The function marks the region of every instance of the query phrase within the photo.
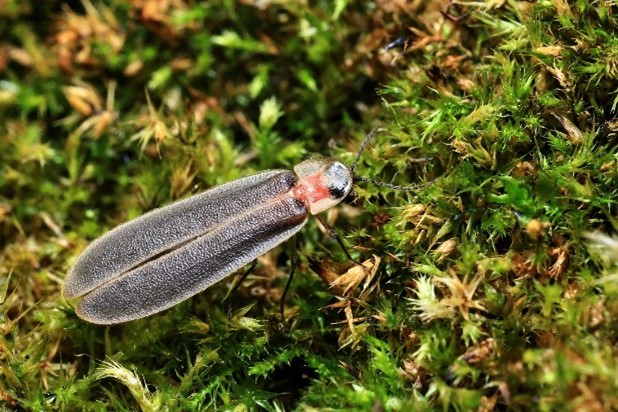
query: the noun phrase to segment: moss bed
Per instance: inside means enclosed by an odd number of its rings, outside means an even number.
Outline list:
[[[60,1],[0,0],[0,410],[270,410],[463,410],[618,410],[618,224],[618,4],[609,0],[362,1],[192,0]],[[292,167],[308,157],[332,156],[350,165],[369,130],[376,131],[355,169],[356,176],[414,189],[398,190],[359,180],[344,203],[322,215],[340,234],[355,260],[372,267],[363,271],[347,258],[328,232],[312,219],[298,236],[299,263],[284,305],[286,322],[282,322],[278,305],[291,267],[292,247],[283,244],[261,257],[250,276],[226,298],[235,276],[158,315],[116,326],[97,326],[81,320],[60,292],[67,271],[90,242],[119,224],[172,201],[261,170]]]

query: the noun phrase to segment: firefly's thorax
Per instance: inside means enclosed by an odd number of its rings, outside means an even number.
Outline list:
[[[352,187],[353,180],[351,171],[342,163],[331,158],[319,158],[304,161],[295,166],[294,170],[298,177],[298,182],[294,190],[294,196],[307,204],[310,210],[311,214],[317,214],[338,204],[348,195]]]

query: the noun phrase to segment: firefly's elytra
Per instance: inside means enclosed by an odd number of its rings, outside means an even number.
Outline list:
[[[114,324],[142,318],[166,309],[204,290],[294,235],[306,224],[309,214],[317,214],[341,202],[350,192],[352,185],[352,173],[344,164],[329,158],[305,160],[294,168],[295,174],[287,170],[270,170],[230,182],[155,210],[115,228],[93,242],[79,257],[67,275],[63,287],[63,295],[70,300],[77,299],[76,312],[82,319],[99,324]]]

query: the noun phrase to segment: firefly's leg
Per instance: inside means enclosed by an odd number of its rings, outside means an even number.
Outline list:
[[[297,238],[295,235],[292,241],[290,262],[292,267],[282,295],[280,301],[280,310],[282,322],[284,323],[286,322],[284,312],[284,306],[285,298],[289,290],[296,268],[298,259],[297,258]]]
[[[243,282],[244,282],[250,273],[252,273],[258,263],[257,260],[254,260],[242,275],[235,277],[235,279],[232,285],[231,286],[222,301],[226,301],[230,295],[235,293]]]
[[[342,239],[339,235],[337,231],[333,228],[323,219],[319,216],[315,214],[315,217],[320,223],[328,232],[330,236],[334,238],[340,246],[347,258],[349,260],[357,265],[363,265],[353,258],[350,254]]]

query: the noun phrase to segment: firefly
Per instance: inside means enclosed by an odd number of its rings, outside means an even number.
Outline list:
[[[208,288],[294,235],[306,224],[310,215],[315,215],[340,203],[350,192],[353,182],[352,171],[356,162],[349,168],[342,163],[330,158],[305,160],[294,167],[294,173],[288,170],[270,170],[232,181],[150,212],[115,228],[93,242],[79,257],[66,277],[62,292],[66,299],[76,301],[76,313],[82,319],[97,324],[115,324],[146,317],[171,307]]]

